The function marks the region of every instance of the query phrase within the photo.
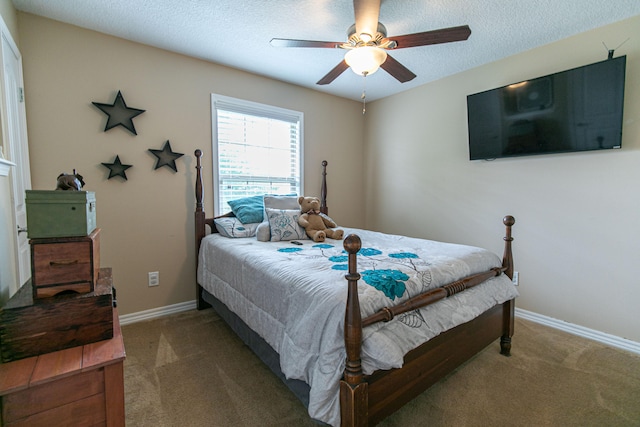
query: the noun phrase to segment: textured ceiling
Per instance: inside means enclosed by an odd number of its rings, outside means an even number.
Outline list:
[[[360,100],[364,79],[347,70],[328,86],[316,86],[316,82],[342,60],[344,53],[342,49],[276,48],[268,44],[272,37],[330,41],[346,41],[348,28],[354,21],[352,0],[12,0],[15,7],[20,10],[130,40],[195,57],[350,99]],[[396,50],[392,56],[418,75],[413,81],[401,84],[382,70],[366,78],[367,100],[379,99],[444,77],[585,31],[640,14],[640,0],[382,0],[380,20],[386,27],[389,36],[413,33],[468,24],[473,32],[468,41]],[[626,40],[603,40],[603,45],[593,46],[595,50],[602,50],[602,59],[606,58],[605,44],[612,49]]]

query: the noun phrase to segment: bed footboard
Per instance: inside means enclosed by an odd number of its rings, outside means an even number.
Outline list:
[[[509,356],[514,328],[514,299],[495,306],[473,320],[441,334],[406,354],[403,368],[377,372],[370,376],[363,375],[361,363],[362,328],[380,321],[388,321],[402,313],[426,306],[477,285],[492,277],[502,274],[513,277],[513,265],[511,228],[516,220],[511,216],[507,216],[502,220],[506,228],[505,243],[502,267],[473,275],[418,296],[392,307],[386,307],[365,319],[361,317],[357,286],[360,275],[357,271],[357,253],[361,247],[361,239],[355,235],[345,237],[344,247],[348,254],[348,290],[344,329],[346,352],[346,364],[340,386],[341,421],[342,427],[371,426],[376,424],[445,376],[500,337],[501,354]]]
[[[503,304],[503,334],[500,341],[501,353],[506,356],[510,356],[511,344],[511,339],[514,333],[515,303],[513,299]],[[512,227],[515,223],[515,218],[512,216],[507,216],[502,220],[506,227],[506,233],[504,239],[505,243],[504,247],[503,262],[503,267],[506,267],[505,274],[511,279],[513,279],[514,271],[514,265],[512,251],[512,244],[513,238],[511,234],[512,232]]]

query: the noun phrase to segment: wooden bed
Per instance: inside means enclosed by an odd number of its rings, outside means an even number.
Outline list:
[[[511,246],[511,228],[515,222],[513,216],[507,216],[502,220],[506,228],[502,267],[476,274],[424,293],[395,306],[381,308],[379,312],[365,318],[361,316],[357,288],[358,281],[361,277],[357,269],[357,253],[361,247],[360,238],[352,233],[344,239],[344,248],[348,254],[348,273],[345,277],[348,291],[345,315],[344,339],[347,357],[345,370],[340,385],[340,417],[342,426],[371,426],[378,423],[451,372],[486,347],[499,339],[501,355],[510,356],[511,338],[514,332],[514,299],[496,305],[472,320],[442,333],[406,354],[402,368],[374,372],[371,376],[363,374],[360,354],[362,342],[363,328],[378,322],[388,321],[401,314],[433,303],[473,287],[490,278],[504,274],[512,278],[514,269]],[[198,253],[202,239],[209,233],[215,233],[214,218],[207,218],[203,208],[203,186],[201,170],[202,150],[195,150],[197,172],[195,188],[196,203],[195,218],[195,235],[196,253]],[[327,213],[326,162],[323,162],[321,197],[323,213]],[[212,306],[203,299],[203,288],[196,284],[198,310]]]

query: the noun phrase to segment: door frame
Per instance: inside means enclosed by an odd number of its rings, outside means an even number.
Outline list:
[[[13,225],[10,233],[13,237],[13,245],[15,277],[9,284],[10,295],[16,292],[31,276],[30,253],[26,232],[27,227],[26,218],[25,191],[31,188],[30,168],[24,96],[24,87],[22,61],[22,56],[5,22],[0,15],[0,117],[2,137],[5,158],[16,164],[10,171],[10,180],[11,206]],[[11,81],[5,70],[7,66],[5,59],[6,55],[12,55],[16,60],[15,81]]]

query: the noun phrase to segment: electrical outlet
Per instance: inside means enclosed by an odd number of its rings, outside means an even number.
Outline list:
[[[155,271],[157,272],[149,272],[148,275],[148,286],[150,287],[159,285],[159,272]]]
[[[519,275],[518,271],[515,271],[513,274],[512,282],[514,286],[518,286],[519,284]]]

